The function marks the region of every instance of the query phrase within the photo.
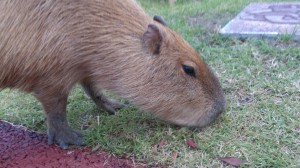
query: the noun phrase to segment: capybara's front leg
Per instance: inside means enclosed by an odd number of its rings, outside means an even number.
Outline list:
[[[123,103],[113,99],[108,98],[104,95],[103,94],[100,89],[97,88],[97,87],[87,80],[86,80],[82,82],[82,86],[86,94],[90,96],[95,103],[97,105],[102,109],[106,111],[110,114],[115,115],[119,113],[115,110],[117,110],[127,105]]]
[[[48,136],[48,144],[58,143],[57,144],[63,149],[67,149],[69,144],[70,145],[83,145],[84,143],[83,137],[82,134],[76,131],[72,130],[69,126],[67,122],[66,114],[67,94],[63,95],[60,94],[56,95],[50,95],[52,96],[47,95],[37,96],[38,99],[42,104],[44,108],[45,112],[47,116],[47,122],[48,128],[47,132]]]

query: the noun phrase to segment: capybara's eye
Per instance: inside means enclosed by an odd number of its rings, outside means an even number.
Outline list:
[[[193,67],[192,66],[184,65],[182,66],[185,73],[193,77],[196,77],[195,71]]]

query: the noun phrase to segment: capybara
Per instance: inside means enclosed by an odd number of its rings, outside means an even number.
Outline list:
[[[69,144],[80,145],[84,144],[82,135],[69,127],[66,117],[66,108],[68,95],[73,86],[77,83],[81,84],[86,92],[98,106],[111,113],[115,113],[118,108],[122,107],[122,103],[109,99],[102,94],[104,90],[109,90],[128,100],[133,104],[138,106],[145,111],[149,111],[168,122],[183,126],[196,127],[206,126],[225,110],[225,98],[219,82],[208,66],[192,47],[177,34],[168,27],[162,17],[149,17],[134,0],[29,0],[24,1],[0,0],[0,88],[15,88],[33,94],[41,103],[47,116],[48,134],[48,144],[58,143],[61,148],[67,148]]]

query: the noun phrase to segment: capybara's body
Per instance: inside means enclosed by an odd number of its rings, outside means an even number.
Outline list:
[[[80,83],[90,97],[94,100],[97,105],[111,113],[115,113],[115,110],[123,105],[108,99],[101,94],[101,90],[105,89],[110,90],[127,99],[132,103],[139,106],[172,123],[188,126],[205,126],[216,118],[225,109],[225,100],[219,82],[209,68],[193,49],[173,31],[169,29],[161,19],[152,19],[132,0],[32,0],[20,1],[0,0],[0,88],[14,88],[33,93],[36,98],[41,102],[47,115],[48,133],[49,143],[58,142],[62,148],[66,148],[68,144],[83,144],[81,135],[69,128],[66,119],[66,103],[69,92],[76,83]]]

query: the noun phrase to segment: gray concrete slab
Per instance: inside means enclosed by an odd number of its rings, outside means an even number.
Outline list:
[[[278,35],[282,35],[289,34],[295,39],[300,39],[300,2],[273,2],[271,3],[251,3],[243,10],[232,20],[224,27],[220,30],[220,34],[228,36],[247,37],[258,37],[262,36],[269,37],[274,37]]]

